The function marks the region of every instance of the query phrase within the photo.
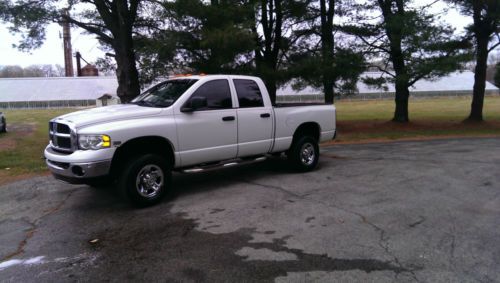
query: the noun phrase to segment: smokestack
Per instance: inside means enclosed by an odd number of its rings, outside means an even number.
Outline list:
[[[71,35],[69,22],[67,20],[63,20],[61,24],[63,28],[63,37],[65,69],[65,76],[68,77],[73,77],[74,75],[72,56]],[[65,16],[69,17],[69,9],[65,9]]]
[[[81,56],[80,52],[77,51],[76,54],[77,73],[77,76],[80,77],[82,76],[81,61]]]

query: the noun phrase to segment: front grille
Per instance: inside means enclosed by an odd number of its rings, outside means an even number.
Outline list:
[[[49,133],[50,143],[52,148],[57,151],[68,152],[73,152],[74,150],[73,146],[74,136],[69,125],[57,122],[49,122]]]
[[[70,128],[69,126],[64,124],[58,123],[56,123],[56,131],[59,133],[69,134],[71,133]]]

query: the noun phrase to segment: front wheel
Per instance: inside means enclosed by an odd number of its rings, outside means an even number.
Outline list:
[[[304,136],[294,141],[288,153],[288,158],[292,165],[297,171],[304,172],[311,171],[316,167],[319,160],[319,148],[317,140],[315,138],[308,136]]]
[[[127,199],[131,201],[135,205],[139,207],[144,207],[153,205],[159,202],[167,193],[170,187],[171,177],[171,173],[170,166],[164,158],[153,154],[146,154],[129,159],[129,160],[122,171],[119,178],[119,187]]]

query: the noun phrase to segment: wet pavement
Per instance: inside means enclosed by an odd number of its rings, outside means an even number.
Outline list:
[[[230,282],[274,281],[281,282],[338,282],[369,281],[376,282],[497,281],[500,276],[500,167],[500,139],[457,139],[447,140],[358,145],[340,145],[323,148],[318,170],[304,174],[291,173],[284,160],[276,159],[245,166],[194,174],[174,174],[175,197],[151,208],[135,209],[120,200],[113,189],[69,185],[56,181],[51,177],[40,177],[0,186],[0,282],[138,281],[185,282],[221,281]]]

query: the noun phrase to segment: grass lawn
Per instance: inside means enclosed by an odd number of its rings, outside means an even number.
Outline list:
[[[470,109],[470,98],[442,98],[410,101],[410,117],[411,123],[405,124],[390,123],[394,109],[394,104],[393,100],[377,101],[341,101],[336,103],[338,123],[338,138],[336,142],[365,142],[410,139],[416,139],[452,136],[500,136],[500,97],[487,97],[485,101],[484,112],[485,123],[463,123]],[[53,117],[74,111],[76,109],[58,109],[56,110],[3,110],[7,118],[9,132],[5,134],[0,134],[0,185],[23,177],[48,173],[43,158],[43,150],[48,142],[48,121]]]
[[[470,110],[471,98],[442,98],[410,100],[409,109],[410,123],[402,124],[390,122],[393,114],[395,105],[393,100],[373,101],[340,101],[336,103],[338,124],[338,137],[337,142],[353,142],[395,140],[406,139],[419,139],[432,137],[475,136],[500,136],[500,97],[486,97],[483,112],[485,121],[481,123],[463,123]]]
[[[56,116],[75,111],[75,109],[58,109],[56,110],[3,110],[7,120],[7,128],[8,132],[0,134],[0,185],[21,176],[37,174],[41,174],[47,172],[46,166],[42,158],[44,149],[48,142],[48,121]]]

